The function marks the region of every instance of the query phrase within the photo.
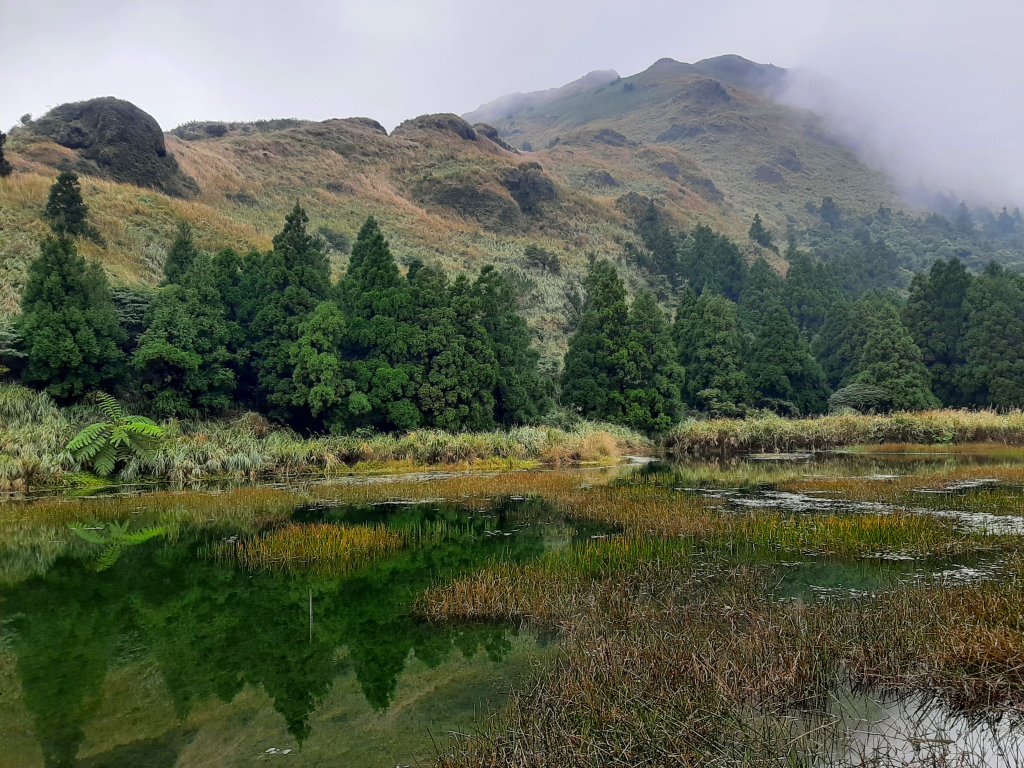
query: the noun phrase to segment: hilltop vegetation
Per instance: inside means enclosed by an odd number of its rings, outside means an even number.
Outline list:
[[[766,413],[805,415],[845,409],[873,412],[953,406],[1014,407],[1022,405],[1020,329],[1024,222],[1018,210],[994,213],[942,197],[929,215],[899,210],[886,181],[824,135],[814,117],[776,105],[769,96],[785,74],[732,56],[689,65],[664,59],[634,78],[592,77],[553,91],[500,102],[470,119],[493,118],[497,126],[445,114],[418,116],[389,133],[372,119],[191,123],[161,135],[151,117],[127,103],[107,98],[63,106],[10,132],[0,184],[0,275],[13,325],[0,329],[0,356],[22,380],[70,403],[101,387],[136,399],[155,417],[209,417],[246,407],[305,432],[438,428],[460,430],[586,417],[661,434],[687,413],[729,417]]]

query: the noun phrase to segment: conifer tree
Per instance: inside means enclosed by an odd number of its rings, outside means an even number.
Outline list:
[[[198,256],[199,252],[194,243],[191,227],[185,222],[181,222],[174,240],[167,254],[164,267],[164,282],[168,284],[179,284]]]
[[[271,416],[288,422],[298,427],[309,427],[299,422],[302,414],[292,409],[295,398],[291,359],[291,346],[299,337],[299,327],[320,303],[328,298],[330,291],[329,264],[319,240],[307,233],[308,216],[299,204],[286,218],[284,229],[273,239],[273,250],[259,258],[251,260],[244,277],[242,315],[248,322],[248,353],[259,398]]]
[[[772,233],[765,228],[759,213],[755,213],[748,233],[751,240],[756,243],[766,248],[775,250]]]
[[[4,147],[7,137],[4,132],[0,131],[0,178],[5,177],[11,174],[12,170],[10,163],[6,160],[4,152]]]
[[[337,290],[349,324],[347,356],[352,362],[352,377],[356,383],[349,405],[351,426],[384,429],[411,429],[423,424],[423,416],[416,401],[423,374],[422,364],[414,358],[421,356],[424,343],[421,330],[415,321],[417,313],[410,281],[403,279],[386,240],[374,218],[370,217],[363,225],[353,246],[349,267]]]
[[[821,413],[825,410],[829,393],[821,367],[812,355],[808,344],[794,321],[779,299],[775,297],[763,311],[757,324],[748,364],[748,370],[752,385],[759,397],[759,405],[789,415]]]
[[[538,374],[539,354],[532,345],[529,328],[519,312],[519,297],[510,278],[490,265],[481,270],[474,287],[483,311],[481,320],[488,335],[497,366],[497,380],[495,392],[495,419],[505,425],[529,423],[538,420],[547,409],[549,404]]]
[[[747,263],[741,251],[733,242],[723,235],[717,233],[702,225],[697,227],[683,245],[680,252],[680,262],[682,271],[688,280],[690,285],[698,294],[707,291],[720,293],[733,301],[739,300],[747,275]]]
[[[993,264],[974,280],[968,291],[965,303],[967,326],[963,341],[965,364],[960,372],[960,382],[966,396],[972,404],[999,408],[1024,407],[1024,282],[1019,276],[1010,274],[1003,268]]]
[[[791,247],[787,249],[786,256],[789,266],[785,280],[784,301],[791,315],[797,322],[802,332],[811,336],[819,330],[833,311],[847,302],[834,278],[826,266],[816,261],[809,255],[799,250],[791,242]]]
[[[131,361],[138,376],[141,390],[150,400],[154,413],[161,416],[191,417],[208,415],[227,410],[233,404],[236,382],[231,347],[232,335],[217,286],[213,259],[201,255],[177,281],[161,289],[147,312],[147,325]]]
[[[961,370],[965,364],[963,338],[967,328],[966,298],[973,279],[959,259],[952,258],[947,261],[936,261],[927,273],[917,273],[912,282],[903,315],[904,322],[922,352],[931,377],[933,391],[942,403],[955,406],[968,405],[961,388]]]
[[[624,424],[645,432],[664,432],[678,420],[682,411],[681,387],[684,373],[675,358],[675,351],[667,321],[653,294],[643,291],[634,300],[629,313],[629,325],[623,378]]]
[[[435,427],[450,430],[486,430],[494,427],[495,391],[498,380],[496,359],[481,318],[483,310],[478,296],[465,276],[461,276],[449,287],[443,273],[436,269],[424,268],[416,272],[413,280],[417,297],[417,313],[420,318],[425,342],[422,381],[417,391],[419,407],[426,422]]]
[[[561,381],[562,402],[586,417],[620,422],[624,419],[622,373],[627,354],[626,348],[629,332],[629,313],[624,285],[614,266],[605,261],[595,261],[590,267],[584,285],[586,294],[582,311],[575,333],[570,338]]]
[[[347,334],[347,321],[334,301],[324,301],[299,324],[297,340],[291,345],[289,352],[295,384],[292,403],[295,409],[308,411],[310,423],[317,424],[333,431],[342,431],[348,425],[350,397],[355,393],[355,386],[343,357]]]
[[[119,323],[107,278],[100,267],[77,254],[74,244],[69,239],[48,237],[42,243],[40,256],[30,265],[19,316],[15,328],[24,345],[25,363],[22,375],[26,383],[41,386],[55,399],[65,402],[80,398],[94,390],[115,388],[121,383],[124,370],[124,358],[121,349],[127,337]]]
[[[741,316],[749,328],[754,329],[763,320],[772,304],[781,301],[784,292],[785,284],[783,280],[778,274],[763,258],[758,258],[751,267],[740,298],[740,303]]]
[[[79,179],[76,173],[69,171],[62,171],[51,187],[43,215],[55,233],[63,237],[81,237],[98,238],[98,233],[88,221],[88,208],[82,197]]]
[[[710,293],[705,293],[695,299],[684,294],[676,319],[675,334],[679,348],[680,362],[685,372],[685,397],[687,404],[696,409],[709,412],[716,416],[741,416],[746,413],[753,400],[753,391],[744,362],[750,344],[740,322],[737,306],[725,297]]]
[[[901,322],[897,310],[890,303],[879,303],[870,320],[870,329],[857,363],[858,372],[849,383],[865,384],[877,387],[886,392],[889,405],[894,410],[914,411],[937,407],[939,403],[931,391],[931,382],[920,351]]]

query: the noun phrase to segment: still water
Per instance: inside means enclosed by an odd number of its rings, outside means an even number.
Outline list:
[[[208,556],[214,547],[251,532],[222,519],[194,522],[117,550],[111,558],[81,540],[50,561],[42,555],[47,542],[13,533],[0,537],[0,765],[4,768],[169,766],[389,766],[428,763],[453,732],[473,731],[487,713],[499,710],[510,689],[556,653],[556,642],[516,627],[491,625],[441,626],[417,619],[414,603],[423,592],[497,561],[528,562],[563,547],[584,546],[591,537],[615,534],[567,519],[541,499],[527,496],[467,504],[446,502],[295,507],[290,524],[382,525],[400,532],[445,524],[448,535],[425,546],[408,547],[348,573],[252,570]],[[775,480],[795,473],[842,473],[881,478],[965,460],[928,456],[860,459],[847,457],[779,464],[751,461],[720,466],[620,468],[615,482],[669,484],[686,492],[720,492],[739,508],[753,501],[770,506]],[[841,599],[890,588],[893,583],[947,574],[952,578],[997,578],[999,564],[984,558],[924,561],[842,561],[818,558],[779,565],[775,596],[781,600]],[[80,521],[89,523],[89,502],[81,502]],[[131,501],[135,512],[147,506],[144,494]],[[528,494],[531,473],[523,473],[524,494]]]

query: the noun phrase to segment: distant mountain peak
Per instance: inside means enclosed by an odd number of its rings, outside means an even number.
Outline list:
[[[536,108],[561,98],[578,93],[596,89],[619,79],[619,74],[613,70],[594,70],[578,79],[560,87],[533,92],[508,94],[486,103],[462,116],[470,123],[490,123],[501,120],[510,114],[525,109]]]

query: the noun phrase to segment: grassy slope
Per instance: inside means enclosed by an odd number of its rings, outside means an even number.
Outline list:
[[[880,203],[898,203],[895,191],[887,178],[861,164],[853,153],[829,139],[818,117],[775,104],[766,96],[707,77],[678,62],[659,62],[644,72],[584,93],[575,93],[535,109],[514,113],[495,125],[515,146],[527,141],[538,149],[587,129],[611,129],[642,145],[635,151],[639,154],[654,146],[673,149],[701,167],[726,197],[714,215],[723,230],[743,239],[754,212],[760,212],[768,225],[782,232],[788,216],[800,220],[806,218],[805,204],[831,194],[844,210],[873,210]],[[572,176],[573,161],[556,155],[554,173]],[[778,182],[757,181],[755,174],[761,165],[780,175]],[[649,176],[652,183],[667,188],[665,176],[654,171]]]
[[[408,122],[389,135],[367,120],[287,121],[231,127],[223,136],[210,137],[200,129],[167,134],[167,148],[202,190],[191,202],[95,178],[84,179],[84,193],[107,247],[83,244],[86,254],[102,261],[115,281],[157,281],[164,251],[179,219],[191,222],[203,247],[266,248],[297,198],[308,208],[314,230],[322,226],[352,237],[370,212],[380,218],[401,262],[419,258],[452,271],[476,271],[485,264],[521,265],[524,246],[533,242],[561,255],[562,276],[525,271],[533,286],[525,303],[529,319],[545,352],[554,357],[563,351],[565,336],[564,291],[581,277],[589,256],[621,256],[624,243],[635,238],[626,215],[615,203],[629,191],[659,199],[681,228],[705,221],[747,244],[746,229],[755,209],[779,232],[787,215],[805,218],[804,203],[832,193],[841,205],[866,210],[892,198],[886,183],[841,149],[815,138],[804,115],[774,105],[754,92],[728,87],[725,103],[711,103],[722,94],[705,79],[663,65],[623,81],[564,97],[502,125],[517,145],[527,138],[539,149],[558,136],[557,146],[525,154],[509,152],[480,134],[473,142],[427,118]],[[39,218],[56,166],[75,163],[75,153],[23,130],[14,130],[7,150],[17,172],[0,184],[0,311],[14,312],[26,270],[46,229]],[[507,174],[529,162],[538,162],[557,190],[557,200],[541,203],[540,213],[522,214],[502,182]],[[787,147],[805,164],[802,173],[784,171],[784,184],[764,184],[750,179],[756,165],[773,161]],[[699,137],[667,143],[655,139],[674,125],[683,123],[704,129]],[[465,215],[438,199],[461,192],[482,209]],[[613,128],[629,138],[620,147],[595,134],[599,128]],[[628,279],[635,287],[643,278],[627,267]],[[343,269],[345,255],[334,253],[335,268]]]

